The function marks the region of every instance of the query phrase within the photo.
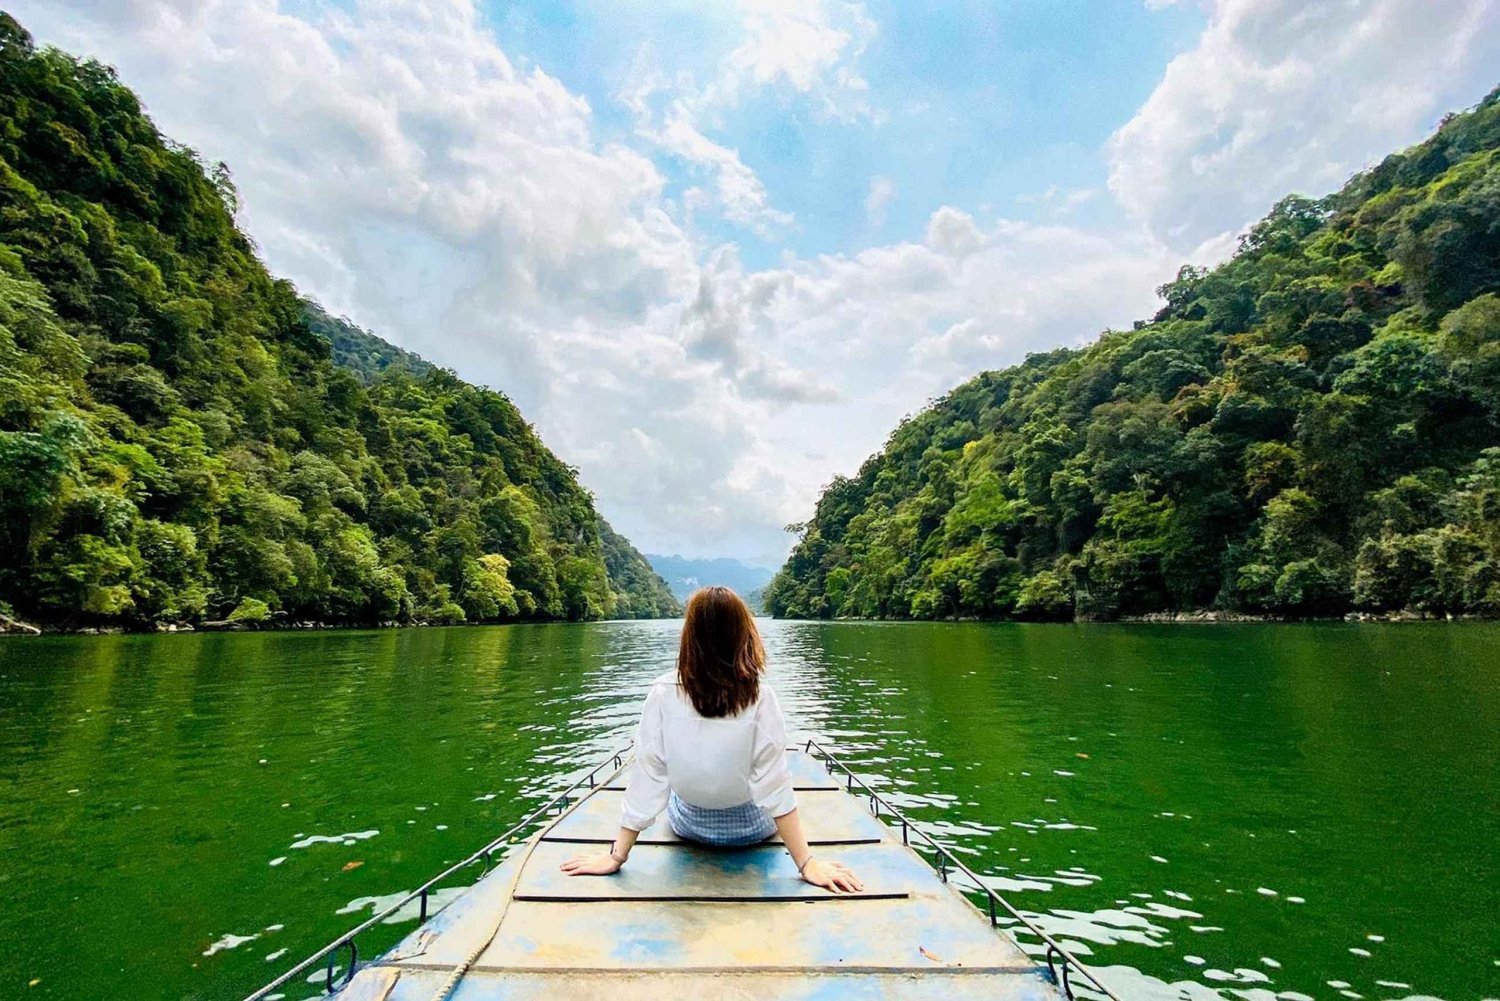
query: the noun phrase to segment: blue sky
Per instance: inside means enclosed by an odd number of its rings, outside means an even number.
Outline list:
[[[768,238],[729,224],[705,227],[718,239],[737,241],[748,265],[769,267],[788,249],[800,256],[855,251],[873,242],[919,235],[936,204],[954,205],[976,215],[1045,220],[1053,214],[1045,192],[1103,189],[1107,167],[1099,151],[1110,135],[1149,96],[1169,58],[1192,43],[1205,24],[1197,7],[1037,2],[944,5],[868,4],[868,16],[879,24],[860,61],[870,104],[880,115],[841,119],[804,104],[790,86],[769,87],[717,116],[714,139],[735,149],[766,186],[774,204],[796,215],[796,224]],[[693,3],[660,4],[491,3],[485,17],[507,49],[554,74],[591,103],[603,134],[628,139],[635,123],[615,96],[644,47],[668,75],[684,73],[703,81],[739,42],[739,25],[731,8]],[[874,177],[889,179],[895,191],[882,222],[872,223],[864,207]],[[1080,219],[1098,222],[1118,210],[1111,201],[1095,198],[1078,209]],[[663,161],[677,194],[694,182],[681,161]]]
[[[232,167],[244,204],[239,219],[271,268],[332,310],[477,382],[506,391],[595,494],[601,511],[643,550],[778,563],[790,543],[781,526],[807,518],[823,484],[856,470],[903,416],[976,373],[1149,316],[1157,287],[1184,262],[1211,264],[1228,256],[1239,233],[1287,192],[1321,195],[1392,150],[1424,138],[1445,112],[1471,105],[1500,81],[1500,0],[1085,0],[900,4],[883,0],[708,0],[644,3],[503,3],[481,0],[14,0],[7,6],[39,39],[114,65],[165,133]]]

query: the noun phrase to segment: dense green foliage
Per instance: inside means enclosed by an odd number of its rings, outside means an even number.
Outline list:
[[[386,374],[401,372],[421,378],[435,367],[420,356],[396,346],[344,319],[331,317],[318,303],[306,298],[302,302],[303,317],[311,331],[329,342],[334,364],[351,372],[365,385],[370,385]]]
[[[223,164],[206,170],[192,152],[165,141],[109,68],[40,50],[8,15],[0,15],[0,610],[58,623],[134,625],[219,618],[253,623],[279,617],[347,622],[415,620],[446,622],[673,614],[677,604],[640,555],[602,522],[573,471],[549,452],[510,401],[309,309],[288,283],[271,278],[233,222],[236,194]]]
[[[1500,90],[1470,112],[1448,118],[1431,140],[1388,159],[1321,201],[1289,196],[1244,236],[1234,259],[1210,271],[1188,267],[1160,291],[1166,304],[1151,322],[1104,335],[1089,347],[1030,356],[1021,366],[982,374],[902,424],[854,478],[838,478],[827,488],[767,597],[773,613],[790,616],[1099,618],[1210,607],[1287,616],[1404,610],[1500,614]]]

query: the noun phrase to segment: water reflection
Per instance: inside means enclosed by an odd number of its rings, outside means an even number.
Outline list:
[[[965,857],[983,879],[1096,966],[1124,998],[1480,997],[1500,995],[1499,875],[1493,845],[1500,841],[1500,681],[1495,626],[1115,627],[765,623],[773,682],[798,734],[818,734],[872,787]],[[222,997],[247,989],[506,828],[629,735],[648,682],[673,664],[676,622],[595,625],[13,641],[0,646],[0,871],[14,906],[0,911],[0,984],[39,982],[32,997],[111,997],[122,983],[148,983],[164,997]]]

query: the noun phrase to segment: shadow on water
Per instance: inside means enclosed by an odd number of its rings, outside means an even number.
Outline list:
[[[1500,871],[1500,629],[1492,625],[1120,626],[765,623],[775,685],[796,728],[821,735],[869,782],[969,858],[971,865],[1131,997],[1494,997],[1500,994]],[[224,997],[247,990],[509,825],[630,733],[646,683],[673,663],[677,622],[388,631],[50,638],[0,643],[0,873],[10,906],[0,911],[0,994],[66,998],[113,996]]]

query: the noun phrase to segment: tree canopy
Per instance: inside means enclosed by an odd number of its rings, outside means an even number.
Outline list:
[[[1467,113],[1449,116],[1429,141],[1381,162],[1323,200],[1289,196],[1243,236],[1233,259],[1211,270],[1185,266],[1160,292],[1165,304],[1151,321],[1104,334],[1087,348],[1039,353],[1008,369],[982,373],[902,423],[855,475],[829,484],[767,595],[768,608],[782,616],[1099,618],[1209,608],[1288,616],[1371,611],[1500,614],[1500,95],[1499,89]]]
[[[233,218],[239,202],[229,170],[163,138],[110,68],[36,46],[15,19],[0,13],[0,609],[49,623],[142,626],[217,618],[254,622],[281,617],[355,623],[394,620],[457,622],[677,614],[676,600],[637,552],[602,521],[574,471],[551,453],[505,395],[469,384],[326,313],[267,272]]]

